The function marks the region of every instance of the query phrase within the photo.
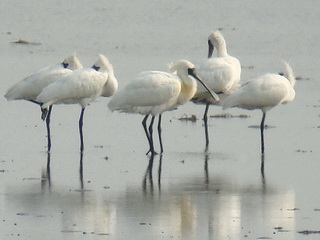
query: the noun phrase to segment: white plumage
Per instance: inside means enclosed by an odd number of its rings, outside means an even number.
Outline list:
[[[295,84],[295,79],[292,68],[285,62],[285,67],[284,76],[277,74],[273,74],[269,73],[252,80],[246,83],[242,86],[236,91],[229,96],[224,99],[221,103],[224,109],[228,108],[237,107],[246,109],[250,110],[259,109],[263,112],[262,120],[260,125],[261,133],[261,142],[262,152],[264,152],[263,132],[264,128],[264,122],[267,111],[280,104],[285,104],[294,100],[295,94],[294,86]]]
[[[219,97],[222,99],[233,91],[239,87],[240,77],[241,71],[241,67],[240,63],[238,59],[229,55],[227,51],[226,42],[223,36],[219,31],[215,31],[210,34],[208,38],[208,58],[204,60],[197,65],[197,71],[199,75],[210,89],[216,93],[219,93]],[[206,106],[203,118],[205,126],[206,132],[206,147],[209,143],[208,131],[207,126],[207,117],[208,111],[210,104],[217,104],[217,101],[211,97],[206,90],[202,85],[198,84],[197,91],[195,95],[192,99],[193,102],[197,104],[205,104]],[[217,51],[217,57],[212,58],[212,54],[215,47]]]
[[[146,115],[149,114],[154,115],[154,116],[162,113],[167,110],[175,107],[177,102],[181,87],[178,76],[171,74],[163,72],[155,71],[151,71],[147,72],[143,72],[139,74],[136,80],[127,85],[124,89],[119,91],[111,100],[108,107],[112,110],[118,110],[122,112],[133,113],[138,113]]]
[[[208,38],[209,51],[208,55],[208,59],[202,61],[197,67],[197,71],[199,75],[210,89],[216,93],[223,94],[228,94],[239,86],[241,71],[241,67],[240,63],[238,59],[229,55],[227,51],[226,42],[223,36],[219,31],[215,31],[210,34]],[[193,98],[193,101],[197,103],[208,103],[212,104],[216,102],[201,85],[198,84],[197,92]],[[217,51],[217,57],[212,58],[212,52],[215,47]]]
[[[44,88],[35,101],[43,102],[42,108],[45,109],[54,104],[81,104],[82,109],[79,121],[79,125],[81,145],[80,149],[83,150],[83,143],[82,128],[84,111],[86,106],[100,96],[110,96],[118,89],[118,82],[114,75],[113,68],[106,57],[101,54],[92,68],[80,69],[68,74],[60,79],[60,81],[55,82]]]
[[[195,79],[202,82],[195,72],[194,65],[186,60],[181,60],[170,66],[170,73],[158,71],[149,71],[140,73],[136,79],[128,84],[126,87],[116,93],[111,100],[108,105],[111,110],[117,110],[121,112],[145,114],[146,116],[143,121],[143,125],[149,142],[151,154],[154,154],[152,135],[152,125],[155,116],[159,115],[159,130],[161,123],[161,115],[163,112],[172,110],[190,100],[195,94],[197,85]],[[149,133],[146,128],[146,121],[149,115],[153,115],[149,129]],[[220,100],[216,94],[211,92],[212,96],[218,100]],[[160,143],[162,152],[161,134],[159,133]]]
[[[71,72],[60,79],[60,81],[51,84],[45,88],[43,90],[35,100],[43,103],[42,108],[47,108],[53,104],[80,104],[82,108],[85,108],[89,103],[94,101],[95,99],[103,94],[106,96],[110,96],[117,90],[118,84],[113,72],[113,68],[106,57],[102,55],[100,55],[98,60],[93,67],[89,68],[82,69]]]
[[[76,55],[72,55],[64,60],[61,64],[59,64],[43,68],[36,73],[18,82],[9,89],[5,95],[8,100],[23,100],[36,101],[37,97],[44,88],[53,82],[59,80],[62,76],[71,72],[74,70],[83,68],[79,60]]]
[[[9,89],[5,95],[8,100],[25,100],[30,101],[37,104],[41,106],[42,102],[37,101],[36,98],[45,87],[54,82],[60,80],[60,78],[67,74],[71,73],[74,70],[83,68],[79,60],[76,55],[72,55],[64,60],[62,63],[44,68],[40,70],[36,73],[18,82]],[[50,108],[46,116],[47,137],[48,141],[47,147],[49,152],[51,148],[50,125],[50,117],[52,108]]]

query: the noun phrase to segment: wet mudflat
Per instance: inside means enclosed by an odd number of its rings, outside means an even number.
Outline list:
[[[303,239],[315,239],[320,237],[320,200],[319,155],[320,124],[319,73],[318,62],[320,33],[314,24],[319,21],[317,2],[311,1],[269,1],[265,3],[248,1],[216,2],[139,2],[115,1],[104,3],[93,1],[84,2],[72,1],[37,2],[3,1],[1,5],[0,49],[1,91],[2,96],[12,84],[45,66],[54,64],[76,51],[84,66],[90,66],[97,58],[96,53],[105,54],[113,65],[121,88],[139,72],[145,70],[166,70],[166,63],[182,58],[195,61],[206,56],[207,47],[206,43],[209,32],[220,28],[226,39],[230,54],[237,57],[243,65],[242,77],[244,81],[267,72],[282,71],[281,59],[288,61],[299,78],[296,85],[296,99],[290,104],[277,107],[266,114],[265,155],[260,155],[260,132],[256,127],[261,121],[261,112],[232,109],[223,112],[220,107],[211,107],[209,115],[226,114],[237,116],[243,114],[248,117],[209,118],[210,145],[206,150],[202,116],[204,107],[189,103],[163,115],[163,131],[164,155],[151,158],[146,156],[147,144],[141,124],[142,116],[111,113],[107,107],[109,98],[101,98],[87,108],[84,123],[85,150],[82,156],[79,151],[78,119],[80,112],[80,106],[55,106],[52,115],[52,149],[50,155],[46,151],[45,123],[41,120],[39,107],[27,102],[8,102],[1,97],[0,192],[0,237],[4,239]],[[38,44],[13,43],[20,40]],[[197,116],[183,121],[178,118]],[[261,162],[265,170],[261,174]]]

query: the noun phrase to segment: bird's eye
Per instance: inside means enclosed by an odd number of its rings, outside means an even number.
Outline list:
[[[279,72],[280,77],[281,76],[284,76],[284,73],[283,72]]]
[[[70,65],[67,63],[63,62],[62,64],[64,68],[66,68]]]
[[[188,68],[188,75],[190,75],[194,74],[194,70],[196,69],[193,68]]]
[[[97,71],[99,71],[100,67],[95,65],[94,65],[91,67]]]

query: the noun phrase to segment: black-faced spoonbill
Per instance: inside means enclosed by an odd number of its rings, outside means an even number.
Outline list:
[[[42,106],[42,102],[37,101],[36,98],[45,87],[54,82],[58,80],[63,76],[77,69],[81,69],[82,65],[76,55],[72,55],[64,60],[62,63],[44,68],[40,70],[36,73],[18,82],[9,89],[5,95],[8,100],[26,100],[37,104]],[[47,136],[48,142],[47,149],[49,152],[51,148],[50,125],[50,118],[52,107],[50,107],[46,118]]]
[[[121,112],[132,113],[138,113],[146,116],[144,118],[142,122],[150,147],[148,153],[155,154],[152,133],[152,128],[155,116],[159,115],[158,130],[161,152],[162,154],[163,150],[161,136],[161,116],[163,112],[173,110],[178,106],[187,102],[192,98],[196,91],[197,85],[195,79],[204,85],[205,88],[211,93],[212,97],[219,101],[219,97],[205,86],[197,75],[193,64],[185,60],[180,60],[170,66],[170,73],[158,71],[148,71],[140,73],[136,79],[128,84],[126,87],[119,91],[113,96],[108,105],[111,111],[116,110]],[[149,115],[152,115],[151,122],[147,131],[146,121]]]
[[[54,104],[80,104],[82,108],[79,120],[80,144],[80,151],[82,152],[84,148],[83,139],[83,133],[82,129],[83,123],[83,117],[86,106],[100,96],[111,96],[118,89],[118,82],[114,75],[113,68],[106,57],[100,54],[99,58],[91,68],[87,68],[74,71],[60,79],[60,81],[55,82],[46,87],[37,97],[36,101],[43,102],[42,108],[47,109]]]
[[[220,98],[222,99],[229,94],[234,90],[239,87],[240,76],[241,72],[241,66],[239,60],[234,57],[230,56],[227,51],[226,42],[223,36],[219,31],[215,31],[210,34],[208,38],[208,58],[197,65],[196,64],[197,72],[200,77],[204,82],[213,92],[218,93]],[[192,99],[193,102],[199,104],[204,104],[206,105],[204,114],[203,118],[205,127],[206,143],[206,148],[209,143],[208,129],[207,124],[207,117],[208,111],[210,104],[217,104],[216,100],[212,98],[206,89],[200,84],[198,84],[197,92]],[[212,54],[215,47],[217,51],[217,57],[213,58]]]
[[[262,155],[264,152],[264,130],[265,126],[264,124],[267,111],[280,104],[285,104],[294,100],[295,94],[294,86],[296,81],[291,67],[285,62],[285,67],[284,76],[277,74],[273,74],[269,73],[252,80],[246,83],[233,93],[224,99],[221,103],[224,109],[228,108],[237,107],[246,109],[250,110],[259,109],[263,112],[262,119],[260,124],[261,138],[261,149]]]

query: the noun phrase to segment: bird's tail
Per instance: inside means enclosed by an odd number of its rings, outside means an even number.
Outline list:
[[[292,86],[293,88],[295,85],[296,81],[293,71],[291,67],[288,63],[284,61],[285,68],[284,72],[284,76],[288,79]]]

